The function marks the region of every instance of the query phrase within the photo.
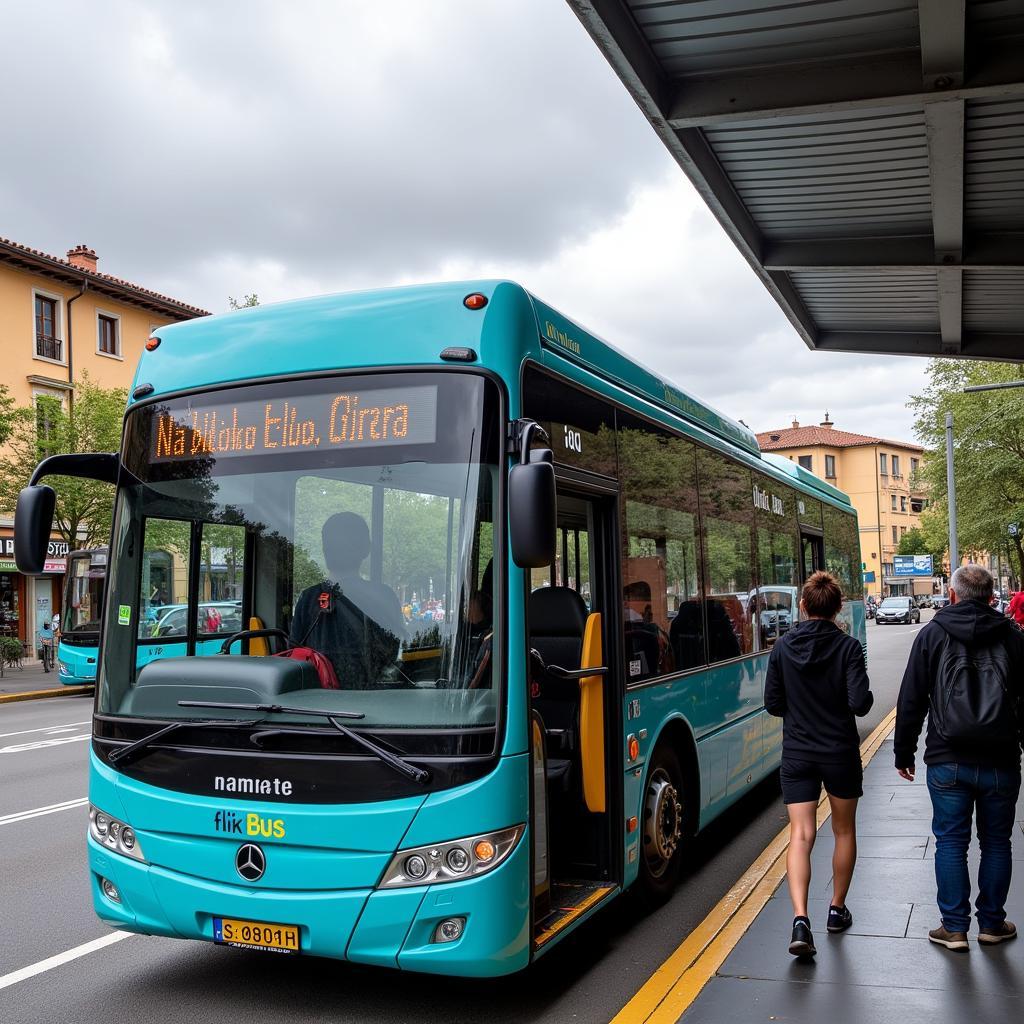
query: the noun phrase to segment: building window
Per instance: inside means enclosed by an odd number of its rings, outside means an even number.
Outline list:
[[[904,535],[905,536],[907,528],[904,526],[900,528],[900,533],[901,539]]]
[[[831,455],[825,455],[825,476],[829,479],[835,479],[836,475],[835,456]]]
[[[911,513],[918,514],[922,512],[926,504],[924,499],[920,498],[915,498],[911,497]]]
[[[115,316],[99,313],[97,317],[98,330],[97,351],[102,354],[120,357],[119,319]]]
[[[888,475],[887,457],[886,453],[880,453],[879,458],[880,473],[883,477]]]
[[[798,457],[798,462],[801,467],[810,471],[812,471],[812,455],[802,455]]]
[[[894,545],[898,544],[898,529],[895,525],[891,527],[892,533],[892,541]]]
[[[37,293],[34,298],[35,316],[35,350],[36,356],[57,361],[62,361],[62,342],[59,336],[59,313],[58,300],[53,297]]]
[[[907,512],[907,496],[900,496],[900,512]]]
[[[890,496],[891,500],[891,510],[896,512],[897,508],[897,496],[894,494]]]
[[[895,478],[901,476],[900,469],[900,461],[898,455],[893,454],[891,457],[892,475]]]
[[[910,462],[910,471],[913,478],[918,472],[920,459],[911,457]]]

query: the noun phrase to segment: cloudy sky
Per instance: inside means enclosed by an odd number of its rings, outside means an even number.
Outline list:
[[[809,352],[718,226],[563,0],[237,0],[106,0],[98,4],[40,0],[5,6],[0,61],[6,158],[0,161],[0,235],[58,255],[81,241],[98,250],[101,269],[214,311],[226,309],[228,296],[257,292],[262,302],[394,283],[481,276],[510,276],[691,392],[758,429],[821,420],[827,407],[838,427],[898,438],[913,436],[906,398],[923,384],[924,361]]]

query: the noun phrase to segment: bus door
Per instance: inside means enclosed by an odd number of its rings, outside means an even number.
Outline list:
[[[620,609],[611,596],[616,593],[615,564],[615,493],[596,494],[559,482],[557,498],[557,545],[554,563],[531,572],[528,602],[529,672],[534,760],[534,945],[538,950],[591,907],[616,889],[622,875],[612,838],[611,821],[617,819],[615,790],[610,786],[621,745],[609,738],[622,729],[618,718],[620,675],[609,668],[621,661],[609,647],[610,638],[618,635]]]

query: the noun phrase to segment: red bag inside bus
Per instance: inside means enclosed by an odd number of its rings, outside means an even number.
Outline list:
[[[321,688],[328,689],[340,689],[340,685],[332,663],[320,653],[309,647],[299,646],[278,653],[275,657],[289,658],[306,662],[312,665],[316,671],[320,681]]]

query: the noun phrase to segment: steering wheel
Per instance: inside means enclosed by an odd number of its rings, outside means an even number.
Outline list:
[[[286,648],[291,643],[289,635],[284,630],[273,628],[267,629],[254,629],[239,631],[226,638],[221,647],[219,654],[224,655],[228,654],[233,643],[240,640],[259,638],[268,638],[278,637]]]

